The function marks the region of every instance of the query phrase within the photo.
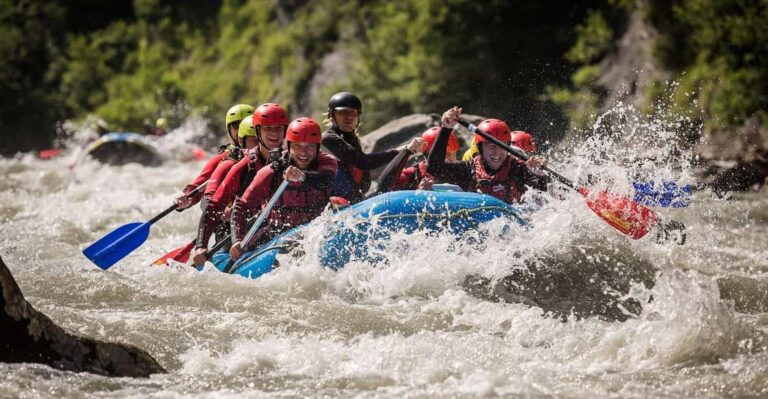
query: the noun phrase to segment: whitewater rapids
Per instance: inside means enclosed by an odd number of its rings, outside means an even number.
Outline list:
[[[80,254],[82,249],[120,224],[146,220],[169,205],[172,199],[199,171],[203,164],[172,161],[155,168],[134,164],[117,167],[86,161],[70,170],[71,157],[42,162],[29,153],[0,160],[0,251],[30,303],[67,329],[90,337],[133,344],[150,352],[170,373],[146,379],[111,378],[59,371],[37,364],[0,364],[0,397],[125,397],[484,397],[505,396],[591,398],[598,397],[765,397],[768,393],[768,242],[768,197],[764,194],[739,194],[723,200],[706,191],[697,193],[689,208],[659,210],[663,216],[686,222],[689,242],[683,246],[656,244],[651,236],[636,242],[614,231],[588,209],[578,195],[567,194],[531,215],[532,229],[520,229],[476,243],[418,236],[408,239],[408,249],[388,252],[386,265],[352,264],[337,272],[318,268],[312,256],[282,261],[282,267],[256,281],[223,274],[209,267],[201,273],[185,266],[149,267],[153,259],[193,239],[200,208],[170,215],[153,226],[147,243],[107,271],[100,270]],[[632,283],[629,295],[643,304],[640,314],[621,323],[597,317],[558,317],[524,303],[491,302],[469,294],[462,282],[471,274],[495,281],[538,259],[566,276],[582,277],[596,261],[618,274],[632,268],[652,277],[652,284]],[[552,168],[570,177],[588,172],[612,177],[600,183],[627,190],[626,164],[619,167],[599,147],[586,145],[552,161]],[[657,164],[636,163],[634,171],[686,178],[686,166]],[[597,158],[608,159],[597,169],[585,170]]]

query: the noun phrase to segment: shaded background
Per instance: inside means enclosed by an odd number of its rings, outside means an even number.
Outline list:
[[[73,0],[61,2],[4,0],[0,2],[0,154],[50,147],[62,120],[81,120],[90,114],[106,120],[110,130],[141,130],[142,120],[167,116],[173,127],[192,114],[208,118],[212,132],[220,133],[222,114],[232,103],[277,101],[288,107],[293,115],[309,114],[318,118],[330,94],[341,89],[357,92],[364,100],[364,131],[370,131],[393,118],[415,112],[438,112],[458,103],[471,113],[505,118],[515,128],[533,131],[539,138],[558,140],[567,132],[586,127],[600,110],[615,103],[618,91],[634,97],[631,102],[645,112],[652,112],[660,102],[680,115],[689,115],[692,123],[680,134],[695,140],[699,131],[737,131],[750,117],[764,138],[768,115],[768,6],[761,0],[717,0],[639,1],[615,0],[522,2],[451,0],[362,1],[300,0],[276,1],[245,0],[207,1],[142,0],[126,1]],[[632,80],[611,79],[621,75],[633,75]]]

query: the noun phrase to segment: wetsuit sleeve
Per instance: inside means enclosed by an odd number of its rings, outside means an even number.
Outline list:
[[[222,219],[227,205],[232,201],[240,187],[241,176],[248,166],[248,159],[244,158],[231,167],[201,215],[196,242],[196,248],[207,247],[210,237],[214,234],[220,223],[225,223]]]
[[[338,162],[334,157],[322,152],[318,155],[316,171],[304,171],[305,177],[304,184],[310,187],[319,188],[325,188],[329,187],[333,184],[336,174],[338,166]]]
[[[450,134],[453,129],[442,127],[427,160],[427,172],[439,181],[449,183],[456,184],[466,191],[471,185],[472,181],[472,171],[470,163],[474,161],[466,161],[451,163],[445,163],[446,149]]]
[[[210,198],[214,195],[229,171],[235,163],[235,161],[231,159],[225,159],[218,164],[209,179],[205,190],[204,191],[204,196]]]
[[[225,153],[220,153],[210,159],[206,164],[201,172],[195,180],[184,188],[183,194],[188,194],[210,178],[217,166],[221,161]],[[203,196],[203,192],[199,192],[199,193],[192,197],[192,203],[190,206],[195,204],[200,201]]]
[[[211,200],[211,203],[221,209],[223,209],[232,201],[240,187],[242,175],[247,170],[249,161],[247,157],[238,162],[229,170],[217,189]]]
[[[210,238],[216,230],[219,225],[222,221],[223,212],[220,210],[211,202],[206,206],[201,215],[199,223],[196,241],[195,248],[207,248]]]
[[[551,180],[550,176],[544,175],[540,176],[536,175],[529,170],[525,163],[521,160],[517,159],[514,165],[517,171],[513,172],[517,175],[522,177],[523,184],[537,190],[542,191],[546,191],[548,185]]]
[[[271,184],[275,171],[269,167],[263,167],[256,175],[251,183],[240,198],[236,199],[232,211],[231,221],[232,233],[232,242],[242,241],[247,232],[247,220],[258,211],[262,203],[270,197]]]
[[[381,173],[378,180],[378,184],[377,193],[390,192],[388,191],[396,190],[399,185],[399,181],[402,171],[411,155],[412,153],[406,149],[401,152],[392,160],[388,164]]]
[[[322,145],[332,154],[341,161],[348,164],[363,170],[371,170],[386,164],[394,158],[398,154],[398,150],[394,149],[376,153],[366,154],[359,149],[346,142],[340,135],[327,132],[323,134]]]

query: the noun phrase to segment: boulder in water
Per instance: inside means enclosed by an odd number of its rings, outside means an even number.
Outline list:
[[[383,151],[407,144],[412,139],[419,136],[427,129],[432,127],[439,126],[440,114],[413,114],[393,120],[365,135],[361,139],[363,151],[367,153]],[[457,126],[458,135],[464,149],[467,149],[474,134],[469,133],[464,127]],[[475,115],[463,114],[462,118],[476,124],[486,118]]]
[[[125,344],[106,342],[70,334],[45,315],[34,309],[25,299],[10,271],[0,257],[0,332],[0,362],[13,363],[42,363],[58,369],[79,372],[86,372],[115,377],[147,377],[152,374],[167,372],[148,353],[136,347]]]

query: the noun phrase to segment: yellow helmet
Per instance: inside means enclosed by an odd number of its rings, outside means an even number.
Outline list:
[[[225,116],[225,129],[229,132],[229,125],[234,122],[239,122],[243,120],[246,116],[252,115],[255,109],[253,106],[246,104],[238,104],[231,107],[227,112]]]
[[[256,131],[253,124],[253,118],[251,114],[240,121],[238,132],[238,137],[242,139],[243,138],[249,136],[256,137]]]

